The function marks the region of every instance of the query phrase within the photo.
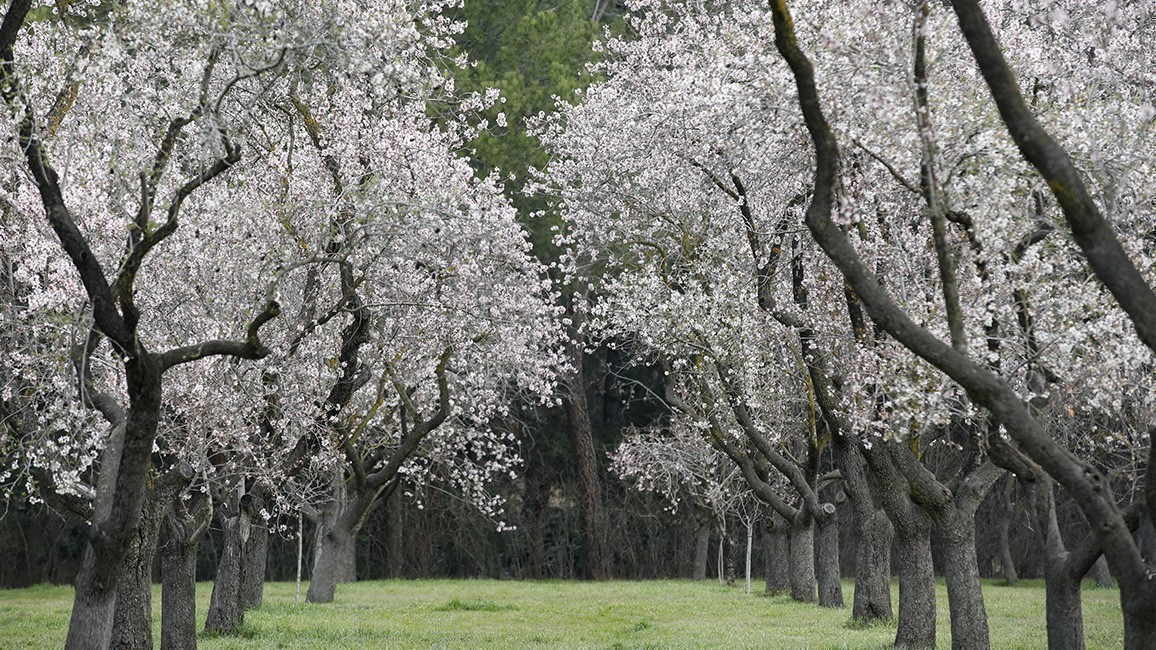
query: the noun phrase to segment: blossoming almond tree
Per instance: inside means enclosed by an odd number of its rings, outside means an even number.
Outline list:
[[[324,396],[323,440],[336,453],[329,470],[334,482],[332,498],[318,508],[320,545],[309,593],[309,601],[331,601],[336,582],[348,575],[356,531],[383,491],[393,490],[407,475],[416,481],[433,463],[454,468],[449,479],[476,497],[493,472],[509,473],[512,461],[506,439],[487,426],[519,391],[544,399],[553,393],[553,378],[561,367],[559,334],[547,279],[529,254],[529,246],[509,207],[492,182],[475,180],[467,164],[453,155],[454,137],[426,125],[424,116],[411,114],[393,118],[404,127],[396,130],[337,128],[332,133],[356,133],[363,148],[349,182],[339,177],[340,187],[361,186],[349,191],[349,254],[337,276],[322,290],[349,315],[333,369],[294,362],[298,377],[323,376],[332,371],[347,379],[344,394]],[[295,401],[319,398],[304,385],[289,386],[297,378],[281,372],[281,388]],[[310,110],[307,115],[318,125],[335,124],[335,117]],[[471,462],[445,464],[464,451]],[[328,334],[320,329],[313,334],[334,340],[333,325]],[[484,499],[477,505],[492,508]]]
[[[198,205],[199,193],[241,161],[241,150],[233,129],[233,91],[260,73],[235,59],[223,58],[210,44],[180,54],[159,45],[169,69],[165,85],[145,76],[132,63],[155,62],[147,56],[129,57],[136,34],[103,42],[94,41],[94,32],[65,19],[42,21],[35,33],[19,39],[32,3],[13,2],[0,25],[0,48],[9,121],[30,181],[17,189],[17,203],[36,192],[47,220],[76,271],[63,283],[89,304],[93,326],[88,348],[106,339],[126,384],[122,399],[93,402],[112,427],[96,489],[94,513],[84,564],[79,575],[68,640],[69,647],[105,647],[110,643],[116,590],[123,568],[123,557],[139,522],[155,435],[163,408],[162,375],[176,366],[211,356],[262,357],[268,352],[258,337],[260,327],[280,313],[274,300],[255,310],[243,340],[217,339],[185,342],[160,352],[153,350],[149,273],[145,263],[153,251],[177,231],[183,217],[212,210],[212,204]],[[91,51],[101,43],[109,46],[108,68],[94,67],[114,74],[92,83],[93,96],[103,99],[117,77],[128,83],[116,104],[101,106],[104,115],[119,118],[116,128],[94,131],[88,118],[98,107],[86,103],[82,79]],[[184,15],[158,11],[144,17],[131,6],[119,16],[129,23],[142,19],[179,42],[179,35],[205,27]],[[77,131],[56,130],[74,110],[81,117]],[[66,152],[77,141],[76,158],[51,156],[52,146]],[[114,182],[102,185],[101,180],[119,176]],[[105,159],[96,164],[91,153]]]
[[[674,212],[714,186],[735,201],[730,211],[746,223],[760,301],[781,324],[798,329],[816,396],[833,431],[866,433],[876,481],[890,475],[900,482],[885,493],[912,494],[936,517],[958,518],[958,530],[967,531],[966,516],[998,473],[983,453],[984,425],[963,394],[894,341],[870,333],[854,293],[833,282],[822,261],[807,262],[801,286],[810,298],[793,306],[774,270],[784,242],[778,234],[795,223],[772,215],[790,215],[793,197],[805,195],[807,181],[799,177],[798,123],[769,99],[787,92],[754,35],[767,28],[771,15],[758,5],[745,6],[731,14],[721,7],[671,3],[638,3],[638,9],[657,8],[640,29],[644,44],[624,44],[606,85],[590,90],[583,109],[598,117],[566,118],[578,144],[555,168],[570,182],[579,221],[588,212],[614,214],[616,219],[591,230],[621,234],[624,247],[649,248],[666,270],[682,262],[662,238],[698,244],[704,237],[731,238],[730,249],[742,248],[741,239],[667,219],[670,235],[631,230],[639,219]],[[835,127],[856,147],[845,152],[836,219],[854,237],[861,253],[920,323],[1002,375],[1026,398],[1043,398],[1061,376],[1071,376],[1100,396],[1090,408],[1118,411],[1118,377],[1134,376],[1146,357],[1127,352],[1127,331],[1097,291],[1082,280],[1071,246],[1048,237],[1047,214],[992,109],[977,101],[979,78],[942,75],[965,51],[952,42],[952,26],[925,6],[898,15],[831,5],[811,8],[824,45],[815,52],[831,85],[827,101],[840,118]],[[1131,127],[1116,130],[1096,148],[1096,163],[1123,206],[1145,205],[1131,182],[1147,164],[1127,153],[1137,138]],[[931,476],[901,447],[877,439],[909,436],[922,446],[955,430],[963,434],[971,458],[952,484]],[[950,579],[954,627],[961,644],[986,638],[973,560],[960,552],[959,579]],[[1097,100],[1099,114],[1137,114],[1124,103]],[[910,498],[894,501],[891,515],[906,521]],[[1135,44],[1107,30],[1104,42],[1127,50]],[[935,627],[925,625],[908,643],[930,643]],[[1076,321],[1087,325],[1072,333],[1042,328]],[[1070,91],[1072,86],[1044,80],[1040,88]],[[636,134],[611,143],[599,133]],[[1120,55],[1104,46],[1102,55],[1119,65]],[[698,167],[699,179],[675,170]],[[1120,350],[1102,360],[1094,350]],[[921,583],[930,587],[929,561]],[[604,171],[581,176],[584,166]],[[935,111],[941,104],[964,110]],[[920,532],[925,549],[928,521]]]
[[[428,47],[446,48],[454,27],[431,4],[413,13],[405,3],[377,3],[356,13],[310,2],[231,8],[196,2],[158,8],[128,3],[112,12],[68,5],[62,17],[36,12],[37,30],[18,40],[30,3],[10,6],[1,30],[6,94],[24,158],[52,227],[80,274],[81,284],[45,282],[55,256],[44,253],[42,232],[4,258],[27,279],[28,303],[40,316],[92,312],[93,332],[77,335],[58,327],[57,345],[80,338],[81,405],[39,414],[53,436],[72,428],[81,433],[94,430],[85,409],[98,408],[113,425],[111,443],[91,434],[55,451],[79,456],[77,465],[48,465],[77,479],[102,452],[91,549],[79,583],[69,642],[73,647],[104,647],[110,643],[112,609],[125,550],[137,529],[157,428],[162,419],[197,417],[211,441],[175,426],[160,450],[209,471],[208,452],[230,450],[232,467],[225,480],[250,479],[235,470],[273,452],[253,434],[269,401],[268,372],[175,374],[181,406],[166,407],[160,392],[160,374],[204,357],[226,355],[256,358],[269,354],[256,332],[280,311],[274,301],[254,311],[271,285],[293,295],[294,327],[337,329],[344,314],[353,313],[357,338],[368,330],[356,325],[364,299],[380,300],[383,314],[372,327],[385,345],[374,385],[399,390],[391,403],[403,423],[433,419],[414,408],[433,390],[438,422],[478,398],[475,423],[514,380],[529,390],[548,393],[550,348],[556,341],[544,286],[505,204],[491,185],[476,182],[451,150],[462,139],[438,133],[421,114],[426,96],[445,81],[425,55]],[[312,339],[310,352],[281,375],[285,394],[326,403],[320,416],[335,416],[353,397],[325,400],[335,387],[352,395],[364,385],[365,364],[327,365],[326,346]],[[330,100],[352,139],[332,138],[323,159],[350,165],[332,176],[320,163],[312,176],[290,174],[294,155],[318,159],[316,142],[294,151],[294,139],[310,140],[294,98]],[[35,231],[31,186],[13,187],[10,202],[23,212],[5,219],[5,227]],[[286,276],[306,264],[331,274],[321,315],[310,299],[309,272]],[[278,437],[283,450],[301,451],[299,427]],[[246,341],[197,340],[247,328]],[[339,88],[372,88],[374,93],[326,95],[327,82]],[[84,490],[64,473],[52,479],[63,492]],[[362,424],[382,404],[361,395]],[[430,356],[416,343],[436,334],[444,338]],[[67,354],[56,353],[45,377],[68,367]],[[448,383],[464,384],[458,406],[445,397]],[[478,288],[508,287],[488,302],[478,300]],[[341,240],[347,236],[380,245],[355,251]],[[42,394],[55,401],[70,392],[67,381]],[[378,200],[361,214],[348,209],[365,195]],[[341,368],[336,384],[326,384],[325,367]],[[459,445],[447,437],[440,452],[451,456]],[[47,156],[53,146],[70,153],[59,160]],[[390,461],[395,467],[408,458],[409,447]],[[484,302],[483,320],[466,318]],[[542,351],[541,364],[520,363]],[[300,337],[289,331],[274,338],[293,341]],[[123,375],[128,395],[114,387]],[[360,151],[359,135],[374,136]],[[318,411],[313,401],[298,414]],[[362,287],[367,275],[380,286]],[[453,293],[465,284],[474,294]]]
[[[1078,459],[1051,439],[1025,400],[989,366],[975,361],[960,344],[949,346],[911,318],[882,287],[852,246],[844,230],[831,217],[835,204],[838,158],[835,134],[828,123],[818,94],[814,67],[799,47],[793,22],[784,2],[772,3],[776,28],[776,43],[795,76],[803,116],[816,149],[815,197],[807,212],[807,226],[850,283],[877,325],[963,386],[973,400],[987,407],[1023,452],[1071,492],[1089,520],[1108,561],[1121,580],[1121,599],[1125,617],[1126,646],[1143,647],[1151,643],[1150,617],[1138,613],[1151,609],[1151,570],[1145,567],[1125,520],[1097,468]],[[956,2],[956,14],[1013,137],[1027,158],[1040,168],[1074,229],[1074,238],[1086,251],[1094,269],[1103,274],[1102,265],[1117,265],[1121,276],[1105,280],[1125,306],[1142,339],[1145,335],[1142,303],[1146,294],[1141,286],[1135,294],[1122,295],[1118,282],[1128,283],[1141,276],[1104,222],[1069,158],[1036,123],[1018,91],[981,12],[974,3]],[[1123,100],[1118,106],[1128,106],[1129,92],[1098,96]],[[1133,246],[1132,253],[1147,266],[1142,249]],[[1142,212],[1147,199],[1128,204]],[[975,643],[986,644],[986,636],[968,638]],[[1104,243],[1100,249],[1089,244],[1098,237]],[[1096,138],[1103,143],[1113,142],[1111,135]],[[1063,100],[1050,108],[1067,110]],[[1064,173],[1066,182],[1059,182],[1054,175]]]

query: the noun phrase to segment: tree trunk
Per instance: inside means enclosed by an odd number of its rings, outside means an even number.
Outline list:
[[[885,512],[872,508],[866,509],[870,514],[862,524],[856,517],[856,527],[858,542],[856,549],[856,570],[853,609],[853,619],[862,623],[880,620],[890,620],[894,617],[891,601],[891,550],[893,538],[893,527]]]
[[[328,603],[333,601],[336,587],[339,582],[346,582],[351,570],[352,559],[355,558],[355,534],[336,526],[318,534],[318,544],[306,600],[311,603]]]
[[[129,408],[124,423],[114,426],[103,456],[92,523],[89,529],[88,545],[78,574],[66,645],[67,650],[104,650],[111,645],[118,583],[125,570],[125,554],[132,543],[146,496],[147,480],[162,401],[161,371],[152,355],[140,349],[139,356],[125,363]]]
[[[386,539],[386,577],[393,579],[399,578],[403,575],[404,565],[403,522],[402,514],[403,502],[396,489],[388,497],[385,505],[387,522]]]
[[[1047,561],[1045,571],[1046,615],[1048,643],[1049,650],[1085,650],[1084,628],[1082,621],[1081,589],[1080,580],[1069,577],[1066,562],[1056,567]]]
[[[606,578],[606,565],[603,550],[604,528],[602,510],[602,499],[591,419],[589,414],[587,390],[581,346],[577,346],[570,356],[575,369],[570,381],[570,394],[566,402],[568,429],[575,465],[582,529],[583,551],[583,578],[598,580]]]
[[[243,608],[248,609],[259,608],[263,602],[263,589],[267,560],[269,537],[270,533],[263,522],[249,523],[250,529],[248,538],[243,547],[243,557],[241,595]]]
[[[193,469],[185,463],[156,475],[147,486],[140,520],[134,534],[129,539],[124,558],[124,572],[118,584],[113,621],[111,648],[152,648],[152,576],[163,519],[176,495],[188,484],[193,475]]]
[[[1015,477],[1010,474],[1004,480],[1004,485],[998,492],[999,497],[1000,511],[998,530],[999,554],[1002,572],[1007,585],[1014,586],[1018,581],[1018,575],[1010,549],[1009,536],[1010,525],[1014,518],[1014,504],[1012,500],[1012,495],[1015,489]]]
[[[855,581],[852,616],[854,620],[863,623],[892,619],[890,560],[893,535],[893,527],[886,513],[878,507],[872,494],[869,474],[857,441],[845,435],[833,435],[832,440],[835,462],[843,477],[843,482],[852,505],[857,543]]]
[[[1093,565],[1089,572],[1088,576],[1093,579],[1097,587],[1102,588],[1111,588],[1114,584],[1113,580],[1106,561],[1102,554]]]
[[[700,517],[697,519],[698,525],[695,535],[695,541],[696,539],[693,572],[693,579],[697,581],[705,580],[706,576],[709,553],[709,543],[711,528],[709,517]]]
[[[76,591],[70,620],[68,638],[65,648],[84,650],[103,650],[110,646],[112,634],[112,621],[116,599],[116,578],[111,575],[117,572],[110,567],[101,569],[96,550],[90,545],[86,550],[76,584]]]
[[[790,587],[792,599],[802,602],[816,602],[816,580],[814,560],[814,523],[810,513],[804,510],[800,510],[798,516],[791,522],[790,533]]]
[[[735,542],[732,533],[731,535],[728,529],[723,531],[724,551],[724,560],[725,582],[727,586],[734,586],[736,578]]]
[[[223,527],[223,546],[215,577],[205,626],[205,630],[215,632],[228,634],[236,631],[243,622],[244,616],[244,609],[241,597],[243,551],[242,528],[248,524],[243,521],[244,515],[235,510],[231,515],[223,512],[220,519]]]
[[[1051,478],[1037,466],[1027,464],[1020,472],[1020,479],[1029,503],[1032,522],[1044,561],[1047,630],[1049,650],[1082,650],[1085,646],[1082,618],[1081,595],[1081,577],[1073,565],[1075,561],[1069,551],[1061,534],[1055,506],[1054,484]]]
[[[974,509],[954,505],[946,517],[938,523],[944,546],[944,574],[948,594],[953,648],[980,650],[990,648],[989,634],[976,553]]]
[[[897,556],[899,587],[899,618],[895,644],[897,648],[911,649],[934,648],[936,643],[936,604],[935,581],[930,540],[930,525],[925,515],[914,512],[919,521],[896,525]]]
[[[123,649],[152,648],[152,571],[158,540],[161,519],[169,504],[169,496],[152,492],[146,498],[140,522],[128,546],[124,560],[124,572],[118,584],[113,624],[112,648]],[[164,498],[164,504],[157,502]]]
[[[814,552],[818,587],[818,604],[823,607],[844,607],[842,590],[839,557],[839,529],[837,516],[833,513],[816,523]]]
[[[212,516],[206,507],[201,514],[204,519],[199,526],[193,518],[180,516],[177,512],[170,513],[169,521],[163,528],[163,542],[160,547],[162,587],[161,632],[161,650],[196,650],[196,570],[197,548]]]
[[[244,535],[243,552],[241,594],[242,605],[246,610],[260,607],[263,602],[263,588],[267,562],[269,534],[267,523],[261,516],[261,512],[265,509],[266,501],[264,489],[257,485],[248,493],[250,501],[243,506],[247,516],[244,525],[248,526],[247,535]]]
[[[768,509],[768,515],[765,521],[765,549],[766,579],[766,594],[771,595],[777,595],[787,593],[790,587],[790,542],[789,533],[790,525],[785,519],[773,511]]]
[[[1149,650],[1156,647],[1156,618],[1153,614],[1156,609],[1156,593],[1153,593],[1153,578],[1148,578],[1148,597],[1129,599],[1124,597],[1122,592],[1121,599],[1123,607],[1125,638],[1124,646],[1126,650]]]

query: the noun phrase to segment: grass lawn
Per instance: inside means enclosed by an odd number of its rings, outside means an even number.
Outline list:
[[[335,603],[324,605],[295,604],[293,583],[268,583],[264,607],[247,613],[245,627],[238,636],[214,638],[201,634],[198,647],[207,649],[322,648],[426,648],[527,647],[658,648],[681,647],[774,648],[883,648],[894,638],[894,623],[858,630],[849,626],[852,582],[844,582],[847,609],[829,610],[795,603],[787,598],[745,594],[741,588],[725,588],[715,582],[665,581],[588,583],[549,581],[442,580],[403,581],[397,580],[340,585]],[[59,648],[64,643],[72,594],[71,587],[39,586],[27,589],[0,591],[0,649]],[[985,582],[984,592],[994,648],[1045,648],[1044,587],[1039,581],[1024,581],[1014,588]],[[1089,649],[1122,647],[1122,618],[1116,591],[1087,587],[1084,592],[1084,619]],[[938,641],[943,648],[951,646],[946,593],[941,581],[938,596]],[[203,626],[211,584],[198,584],[198,616]],[[154,589],[154,643],[159,644],[159,591]]]

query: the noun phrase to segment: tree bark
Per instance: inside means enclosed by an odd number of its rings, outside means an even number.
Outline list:
[[[575,346],[570,355],[574,370],[569,382],[569,395],[566,401],[567,425],[575,465],[582,529],[583,551],[583,578],[599,580],[606,578],[606,565],[603,548],[605,535],[602,511],[602,499],[592,425],[590,417],[582,345]]]
[[[322,510],[316,519],[317,525],[316,552],[306,601],[313,603],[327,603],[333,601],[337,584],[356,581],[356,558],[357,536],[366,518],[386,489],[385,484],[375,488],[368,484],[345,486],[343,472],[339,472],[333,479],[332,500]],[[426,509],[432,511],[432,501]]]
[[[930,520],[921,512],[913,509],[911,521],[895,522],[899,588],[899,616],[895,644],[897,648],[911,649],[934,648],[936,644],[936,602],[934,570],[930,542]]]
[[[937,522],[944,546],[944,574],[948,595],[952,635],[952,647],[960,649],[978,649],[991,647],[976,554],[974,509],[957,506]]]
[[[900,473],[886,442],[863,450],[863,457],[875,478],[881,502],[894,528],[897,551],[897,569],[899,581],[899,603],[898,626],[895,645],[900,648],[934,648],[936,641],[936,599],[933,563],[930,544],[931,520],[927,513],[912,502],[908,480]]]
[[[163,520],[177,494],[187,486],[193,477],[193,467],[183,463],[158,474],[146,487],[146,495],[139,523],[125,551],[124,572],[118,583],[113,622],[113,633],[110,648],[152,648],[152,572]]]
[[[814,560],[814,521],[810,514],[804,510],[800,510],[798,515],[791,521],[790,532],[790,589],[792,599],[801,602],[816,602],[816,580]]]
[[[769,508],[765,523],[765,553],[766,575],[766,593],[771,596],[786,593],[790,590],[790,539],[789,534],[790,524],[780,515]]]
[[[399,578],[403,575],[404,565],[403,520],[402,514],[403,504],[399,494],[395,491],[388,495],[385,503],[387,524],[386,535],[386,562],[385,573],[386,577],[392,579]]]
[[[842,590],[839,554],[839,528],[837,516],[833,511],[830,515],[816,522],[814,551],[819,605],[823,607],[835,608],[844,606]],[[828,503],[832,510],[834,506]]]
[[[697,527],[695,534],[695,550],[693,570],[692,576],[695,581],[700,581],[706,579],[707,568],[709,553],[709,543],[711,528],[710,519],[709,515],[704,515],[700,514],[696,516]]]
[[[355,556],[355,535],[351,532],[335,526],[319,533],[318,538],[317,554],[313,566],[306,601],[313,603],[327,603],[333,601],[337,584],[341,582],[350,582],[351,565]]]
[[[737,577],[735,550],[735,540],[733,535],[729,531],[724,534],[725,545],[724,552],[725,582],[728,587],[734,587]]]
[[[162,588],[161,619],[161,650],[196,650],[196,570],[197,548],[209,526],[213,515],[210,502],[207,497],[201,497],[201,501],[191,513],[180,503],[176,503],[170,511],[162,531],[162,542],[160,547]]]
[[[205,627],[206,631],[229,634],[236,631],[244,621],[244,609],[241,595],[243,563],[243,548],[242,529],[248,525],[242,513],[235,509],[230,513],[222,512],[220,519],[223,530],[223,546],[214,581]]]
[[[197,545],[189,543],[170,533],[166,542],[166,549],[161,552],[162,573],[161,646],[162,650],[194,650],[196,646],[196,555]]]
[[[249,492],[252,502],[245,507],[249,515],[247,523],[249,530],[243,546],[241,597],[243,606],[246,610],[260,607],[263,602],[263,588],[266,570],[268,552],[269,532],[266,522],[259,515],[266,505],[263,488],[257,486]]]
[[[999,553],[1002,573],[1007,585],[1013,586],[1018,583],[1018,573],[1011,552],[1009,538],[1010,525],[1014,517],[1014,504],[1012,500],[1012,495],[1015,489],[1015,478],[1009,474],[1004,480],[1003,487],[998,491],[1000,508],[999,526],[998,531]]]
[[[877,506],[871,490],[867,468],[860,451],[858,441],[837,434],[832,436],[834,456],[853,508],[856,537],[856,567],[852,617],[857,621],[865,623],[892,618],[890,562],[893,528],[885,512]]]
[[[1082,621],[1082,601],[1080,580],[1069,575],[1066,563],[1057,567],[1046,561],[1045,567],[1046,620],[1049,650],[1084,650],[1085,646],[1084,627]]]
[[[1090,570],[1088,575],[1095,583],[1098,588],[1111,588],[1114,584],[1112,577],[1107,564],[1102,554],[1095,562]]]
[[[140,522],[126,552],[124,562],[125,572],[118,583],[111,648],[128,649],[152,647],[152,572],[163,517],[174,495],[174,490],[154,489],[150,491],[144,505]]]
[[[1083,650],[1085,646],[1084,629],[1082,621],[1081,590],[1082,567],[1074,566],[1079,562],[1069,550],[1061,534],[1055,506],[1054,487],[1052,479],[1036,465],[1024,461],[1021,467],[1017,467],[1017,473],[1031,507],[1030,513],[1037,540],[1044,558],[1047,633],[1049,650]]]

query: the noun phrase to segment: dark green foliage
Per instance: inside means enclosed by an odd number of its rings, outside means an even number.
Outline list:
[[[585,68],[594,55],[589,44],[603,35],[603,27],[592,19],[595,1],[591,0],[467,0],[459,14],[469,25],[459,39],[459,49],[468,53],[475,65],[455,72],[460,89],[480,91],[490,87],[500,90],[505,101],[485,113],[492,130],[472,142],[474,167],[483,175],[498,170],[524,223],[530,231],[536,254],[546,262],[557,258],[557,252],[550,241],[550,226],[558,222],[550,214],[531,220],[530,214],[546,210],[547,205],[542,197],[524,195],[523,191],[532,169],[542,169],[548,158],[529,133],[527,119],[552,110],[556,97],[572,103],[576,98],[575,91],[587,87],[591,79]],[[504,128],[496,126],[499,112],[505,113],[509,125]]]

